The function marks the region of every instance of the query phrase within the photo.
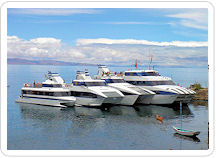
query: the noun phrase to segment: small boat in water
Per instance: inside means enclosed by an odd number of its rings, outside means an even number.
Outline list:
[[[182,102],[180,102],[180,116],[181,128],[180,128],[173,126],[173,128],[175,131],[177,133],[181,135],[193,137],[199,135],[200,133],[200,131],[196,131],[186,130],[182,128]]]
[[[177,133],[181,135],[193,137],[199,135],[200,133],[200,131],[196,131],[186,130],[173,126],[173,128],[176,132]]]

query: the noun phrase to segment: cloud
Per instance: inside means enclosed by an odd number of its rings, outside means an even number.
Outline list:
[[[127,40],[128,39],[118,40],[106,39],[99,42],[98,43],[98,39],[81,39],[77,40],[77,44],[74,46],[69,46],[65,44],[59,39],[44,37],[37,38],[28,40],[22,39],[16,36],[8,36],[8,57],[11,58],[38,59],[50,59],[62,61],[75,62],[85,63],[100,64],[130,65],[137,59],[138,59],[139,64],[146,65],[149,63],[149,54],[153,55],[153,65],[189,65],[198,66],[207,65],[208,49],[206,42],[182,42],[151,42],[144,40],[133,40],[135,39]]]
[[[110,44],[108,45],[117,44],[133,44],[146,45],[163,46],[168,46],[185,47],[199,47],[208,46],[208,42],[204,42],[190,41],[180,41],[162,42],[157,42],[144,40],[126,39],[111,39],[103,38],[100,38],[96,39],[78,39],[77,41],[77,45],[82,45],[99,44]]]
[[[149,25],[154,24],[150,22],[146,22],[134,21],[125,21],[119,22],[115,21],[117,22],[104,22],[104,24],[108,24],[119,25]]]
[[[55,15],[61,16],[65,16],[75,14],[96,14],[100,12],[99,10],[91,9],[82,9],[76,8],[78,9],[74,8],[27,8],[23,9],[25,8],[14,9],[10,8],[9,10],[8,8],[8,14],[21,14],[36,15],[40,15],[57,16]]]
[[[187,11],[183,13],[178,13],[165,15],[168,17],[175,18],[181,20],[177,23],[183,26],[189,27],[197,29],[206,30],[208,29],[208,10],[206,9],[197,9],[195,10]]]

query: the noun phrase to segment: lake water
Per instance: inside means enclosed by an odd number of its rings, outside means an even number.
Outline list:
[[[178,150],[182,149],[189,150],[204,150],[208,149],[207,141],[208,135],[208,107],[204,106],[195,106],[191,104],[183,108],[183,127],[186,129],[194,129],[202,131],[196,139],[176,135],[171,126],[180,126],[179,111],[179,107],[169,107],[152,105],[148,106],[136,105],[134,107],[122,106],[116,106],[100,109],[95,108],[77,107],[68,108],[64,109],[30,104],[19,104],[15,102],[20,94],[20,90],[25,82],[41,82],[45,80],[44,74],[48,71],[57,72],[65,79],[66,83],[70,83],[75,76],[77,70],[83,70],[87,67],[91,75],[96,75],[98,67],[68,66],[8,65],[8,103],[7,108],[8,112],[7,129],[8,150],[29,150],[33,149],[56,150],[60,149],[71,150],[76,149],[85,150],[90,149],[137,150],[165,150],[174,149]],[[201,83],[203,87],[208,87],[208,69],[200,68],[162,68],[158,70],[161,75],[172,77],[175,82],[183,86],[187,87],[191,84],[197,82]],[[111,70],[118,72],[129,69],[124,67],[110,67]],[[164,117],[163,123],[159,122],[154,118],[156,114],[160,115]]]

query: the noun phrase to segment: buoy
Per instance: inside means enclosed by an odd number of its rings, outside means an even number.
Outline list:
[[[156,115],[156,119],[162,122],[163,121],[163,117],[158,115]]]
[[[84,111],[83,114],[84,117],[86,115]]]

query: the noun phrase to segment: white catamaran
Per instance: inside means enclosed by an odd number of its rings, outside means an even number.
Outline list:
[[[69,89],[62,78],[57,73],[53,73],[49,72],[48,75],[47,79],[45,82],[34,84],[36,83],[30,84],[24,84],[24,86],[21,90],[21,95],[16,102],[25,103],[37,104],[44,105],[54,106],[63,107],[72,106],[75,104],[76,98],[72,96],[70,96],[70,91]]]
[[[180,101],[183,103],[189,103],[195,93],[193,90],[187,89],[183,87],[178,86],[173,82],[171,78],[162,76],[160,76],[158,72],[154,70],[131,70],[129,71],[125,71],[123,77],[127,82],[148,89],[156,93],[156,94],[153,98],[151,104],[171,104],[175,101]]]
[[[95,76],[93,77],[96,79],[100,79],[105,80],[108,86],[115,88],[122,92],[124,94],[124,98],[121,100],[121,104],[124,105],[132,105],[136,102],[138,103],[149,104],[151,101],[155,93],[147,89],[138,87],[134,85],[128,83],[124,81],[122,77],[117,76],[116,74],[112,72],[104,65],[99,65],[98,68],[98,74]]]
[[[121,92],[116,89],[112,88],[107,86],[104,80],[96,80],[92,79],[87,71],[77,71],[77,75],[75,80],[73,80],[71,85],[70,88],[71,95],[76,97],[76,105],[93,106],[100,106],[105,103],[116,104],[120,104],[120,103],[124,96]]]

